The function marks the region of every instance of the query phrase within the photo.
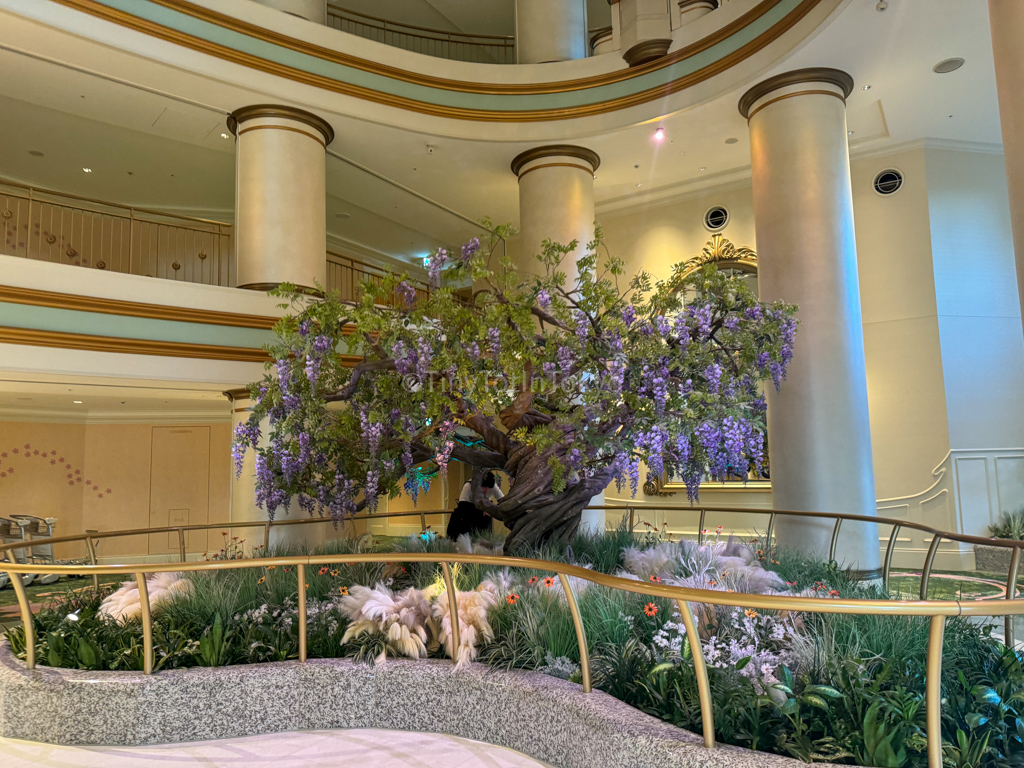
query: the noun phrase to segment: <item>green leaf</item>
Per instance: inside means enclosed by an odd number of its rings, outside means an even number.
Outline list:
[[[1002,699],[996,690],[988,686],[976,685],[971,689],[971,693],[977,702],[986,704],[997,705],[1001,703]]]
[[[991,719],[987,716],[976,712],[972,712],[965,715],[965,722],[973,729],[977,728],[987,723]]]

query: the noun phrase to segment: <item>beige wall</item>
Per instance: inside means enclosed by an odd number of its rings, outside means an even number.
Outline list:
[[[89,530],[105,531],[147,527],[150,521],[153,431],[169,427],[150,423],[130,424],[95,424],[0,421],[0,454],[7,452],[7,458],[0,457],[0,473],[13,467],[15,472],[0,478],[0,516],[23,513],[43,517],[57,517],[57,535],[73,535]],[[230,505],[230,425],[226,423],[195,425],[209,431],[209,472],[208,522],[227,522]],[[101,542],[98,555],[149,555],[149,541],[142,536]],[[187,460],[164,462],[156,470],[178,482],[188,488]],[[195,534],[188,547],[193,552],[220,547],[219,532],[213,532],[207,545],[206,535]],[[86,554],[81,547],[69,545],[58,549],[58,557],[81,557]],[[25,458],[25,444],[31,445],[32,458]],[[56,450],[56,456],[35,456],[35,450],[48,454]]]

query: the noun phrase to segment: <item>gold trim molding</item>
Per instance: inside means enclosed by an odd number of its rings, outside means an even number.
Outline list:
[[[605,101],[571,107],[558,107],[530,110],[492,110],[445,106],[387,93],[301,70],[198,38],[104,5],[94,0],[52,0],[65,6],[172,43],[260,71],[333,92],[405,110],[446,118],[490,122],[537,122],[571,119],[609,113],[661,99],[716,76],[757,53],[786,33],[816,7],[823,0],[804,0],[782,20],[729,55],[697,71],[667,83]],[[700,41],[647,64],[581,79],[537,84],[483,84],[432,77],[372,62],[288,37],[181,0],[151,0],[160,5],[239,33],[324,60],[394,79],[438,89],[481,94],[535,94],[556,93],[597,87],[645,75],[693,56],[729,38],[777,5],[782,0],[765,0],[739,18]]]
[[[271,359],[264,350],[251,348],[187,343],[81,334],[66,332],[0,326],[0,343],[92,351],[199,359],[207,359],[237,362],[250,362],[265,363]],[[344,354],[341,360],[346,367],[354,367],[363,358]]]
[[[582,160],[590,166],[592,173],[596,172],[601,162],[600,156],[593,150],[575,145],[560,144],[556,145],[548,145],[532,148],[521,153],[514,158],[511,164],[511,171],[520,178],[523,166],[537,160],[552,157],[569,157]]]
[[[677,279],[682,279],[709,264],[730,265],[735,265],[747,271],[756,272],[758,267],[757,255],[755,251],[746,247],[737,247],[720,233],[716,233],[705,245],[700,254],[684,263],[681,271],[676,275]]]
[[[0,286],[0,303],[9,303],[160,320],[185,322],[265,330],[271,330],[279,320],[275,317],[169,306],[85,296],[8,286]]]
[[[738,108],[742,116],[747,120],[752,116],[750,111],[754,103],[771,92],[787,86],[805,84],[829,84],[840,88],[844,94],[840,97],[844,101],[853,92],[854,82],[852,76],[842,70],[825,67],[816,67],[795,70],[774,76],[755,85],[746,91],[738,103]],[[829,93],[838,97],[840,94]]]
[[[325,120],[312,112],[289,106],[266,104],[258,104],[240,108],[232,112],[227,120],[227,126],[233,134],[239,135],[239,126],[246,121],[260,118],[285,119],[301,123],[313,128],[322,135],[322,140],[328,145],[333,141],[335,134],[333,127]],[[295,130],[294,128],[289,129],[282,126],[266,126]]]

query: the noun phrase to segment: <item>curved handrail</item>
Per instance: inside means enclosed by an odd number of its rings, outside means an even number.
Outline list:
[[[333,2],[328,2],[328,15],[348,15],[358,17],[386,25],[391,25],[418,32],[426,32],[458,38],[467,38],[462,42],[471,42],[475,39],[497,40],[507,42],[514,42],[515,37],[506,35],[477,34],[451,30],[444,30],[428,27],[414,25],[394,20],[363,13],[345,8]]]
[[[14,574],[92,574],[97,584],[99,574],[132,574],[139,586],[144,650],[144,673],[151,674],[154,666],[153,625],[146,575],[150,573],[207,571],[274,566],[296,567],[298,603],[299,662],[306,661],[305,575],[307,566],[391,561],[436,563],[441,566],[452,616],[457,616],[455,589],[450,570],[452,562],[551,571],[559,576],[574,623],[580,652],[584,693],[592,691],[588,647],[579,608],[568,577],[633,593],[663,597],[676,601],[689,637],[698,635],[689,602],[780,611],[874,615],[928,616],[930,621],[926,666],[926,723],[929,768],[942,768],[942,753],[940,713],[942,646],[946,616],[1006,616],[1024,615],[1024,599],[1013,597],[1024,543],[944,532],[916,523],[862,515],[802,511],[660,505],[644,508],[700,511],[702,525],[707,512],[769,513],[769,537],[777,515],[834,519],[832,553],[842,521],[851,520],[913,528],[934,533],[922,578],[922,600],[869,600],[725,592],[640,581],[602,573],[571,564],[513,556],[415,552],[319,554],[195,562],[185,562],[185,531],[223,528],[263,527],[266,547],[272,527],[330,521],[325,518],[148,528],[39,539],[0,546],[9,561],[0,570]],[[1012,548],[1013,552],[1006,600],[993,603],[925,600],[929,570],[941,539],[977,542]],[[94,545],[97,539],[177,531],[182,562],[98,565]],[[15,562],[14,550],[64,542],[86,541],[91,564],[59,565]],[[708,674],[700,642],[691,645],[698,685],[705,746],[715,747],[713,712]],[[24,624],[27,669],[35,668],[35,643],[34,622],[22,579],[12,578]],[[446,514],[448,510],[355,515],[348,520],[418,515],[425,529],[427,514]],[[628,511],[632,520],[636,505],[599,505],[591,509]],[[453,649],[458,647],[459,621],[452,621]],[[886,559],[888,565],[896,535],[891,536]]]

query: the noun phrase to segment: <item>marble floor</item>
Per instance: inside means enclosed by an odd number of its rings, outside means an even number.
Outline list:
[[[366,729],[283,733],[222,740],[142,747],[64,747],[0,738],[0,764],[6,768],[40,767],[57,768],[94,766],[98,768],[131,768],[136,766],[203,767],[223,766],[242,768],[317,768],[340,765],[364,768],[549,768],[546,764],[504,748],[444,735]]]

